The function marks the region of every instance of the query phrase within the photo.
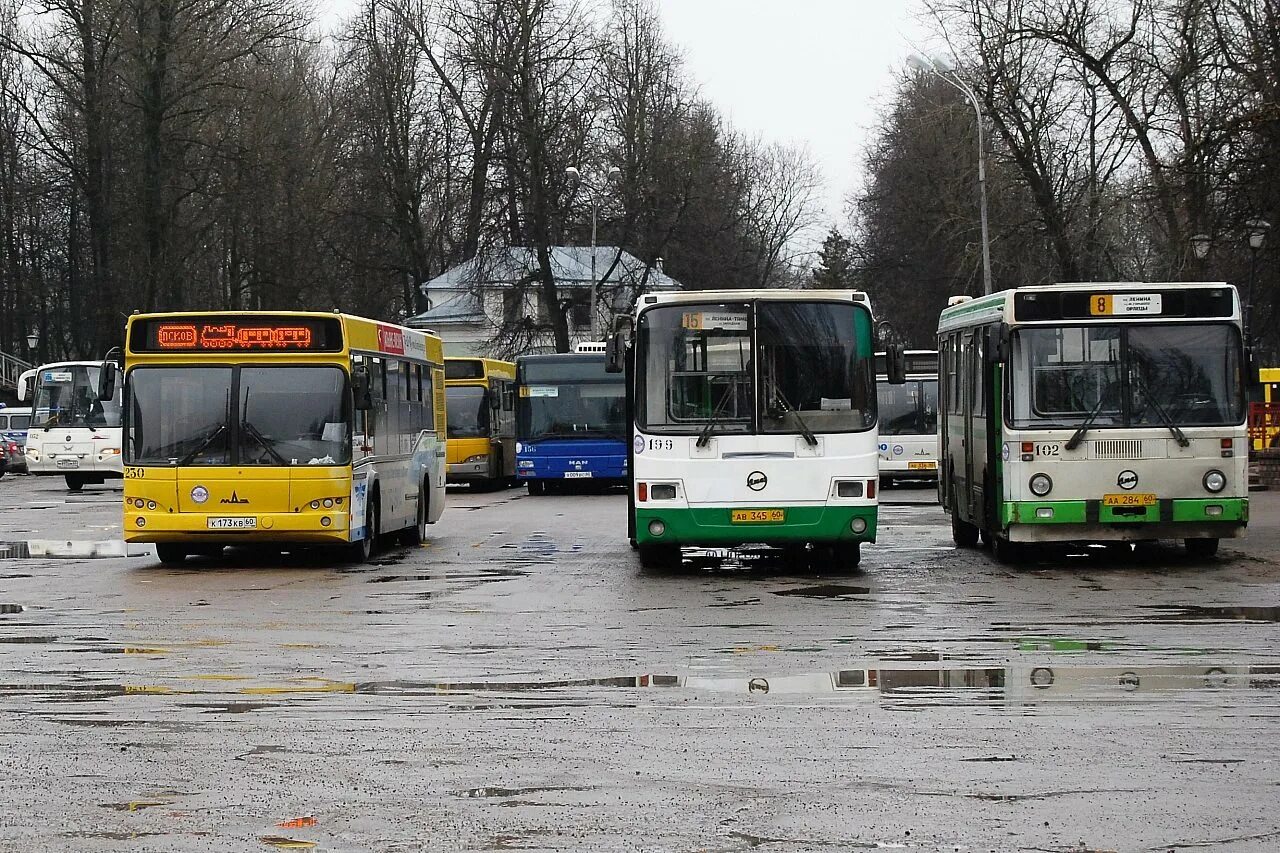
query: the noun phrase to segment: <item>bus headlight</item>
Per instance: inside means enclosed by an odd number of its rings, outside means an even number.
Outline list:
[[[478,454],[467,457],[464,461],[464,464],[470,464],[483,462],[488,459],[488,453],[484,454]]]
[[[674,500],[676,497],[676,486],[673,484],[652,484],[649,490],[653,500]]]
[[[1029,487],[1033,494],[1039,497],[1043,497],[1049,494],[1052,489],[1052,480],[1048,475],[1041,473],[1032,476],[1029,482]]]
[[[535,463],[531,460],[519,460],[518,467],[522,469],[531,469],[535,467]]]
[[[861,534],[865,532],[867,528],[867,523],[865,519],[859,517],[853,519],[850,524],[851,531],[855,534]]]
[[[1213,469],[1206,473],[1202,481],[1205,489],[1212,493],[1219,493],[1226,487],[1227,481],[1225,474],[1217,469]]]
[[[660,537],[664,535],[666,527],[664,522],[655,518],[648,524],[648,530],[651,535],[655,537]]]

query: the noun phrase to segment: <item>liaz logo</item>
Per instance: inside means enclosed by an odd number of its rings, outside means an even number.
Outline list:
[[[748,488],[753,491],[761,491],[767,486],[768,478],[763,472],[755,471],[748,475],[746,483]]]
[[[1117,476],[1117,485],[1124,490],[1131,490],[1136,487],[1139,481],[1138,475],[1133,470],[1124,470]]]
[[[220,504],[247,504],[250,502],[246,499],[240,499],[237,494],[234,489],[230,497],[221,499]]]

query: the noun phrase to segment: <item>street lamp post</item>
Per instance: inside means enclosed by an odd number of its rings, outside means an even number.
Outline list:
[[[34,325],[32,329],[26,337],[26,341],[30,355],[33,361],[37,361],[36,354],[40,336],[38,329]]]
[[[982,252],[983,260],[983,295],[992,294],[992,283],[986,185],[986,152],[984,122],[979,99],[973,89],[955,72],[955,68],[949,61],[940,57],[928,58],[919,54],[912,54],[907,59],[908,64],[917,70],[934,74],[962,93],[974,108],[977,127],[978,161],[978,174]]]
[[[597,262],[596,258],[598,213],[601,202],[606,191],[620,182],[623,173],[617,166],[609,168],[605,175],[605,183],[601,185],[593,185],[584,181],[581,171],[575,167],[566,168],[565,173],[570,184],[571,192],[575,191],[580,184],[586,183],[591,192],[591,256],[590,260],[591,288],[591,331],[593,340],[598,339],[598,306],[600,282],[597,277]]]
[[[1245,226],[1249,229],[1250,265],[1248,296],[1244,319],[1247,339],[1252,340],[1254,331],[1252,326],[1257,259],[1259,253],[1265,242],[1266,234],[1270,227],[1270,223],[1265,220],[1255,219],[1247,222]]]

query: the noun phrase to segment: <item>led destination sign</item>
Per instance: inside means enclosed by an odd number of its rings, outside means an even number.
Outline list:
[[[285,352],[334,352],[342,349],[341,325],[337,318],[288,317],[211,315],[207,317],[189,317],[139,320],[133,323],[129,346],[136,352],[202,353]]]

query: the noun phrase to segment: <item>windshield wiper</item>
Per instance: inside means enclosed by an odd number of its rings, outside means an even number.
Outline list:
[[[1189,446],[1190,442],[1180,428],[1176,425],[1151,392],[1144,378],[1139,375],[1137,379],[1146,401],[1154,408],[1162,423],[1173,434],[1178,445],[1185,448]]]
[[[220,436],[227,431],[227,425],[225,422],[209,433],[209,434],[196,448],[180,459],[177,463],[179,467],[185,466],[189,464],[202,452],[206,449]]]
[[[273,459],[279,466],[288,466],[288,462],[275,450],[272,442],[268,439],[249,421],[247,416],[249,399],[249,394],[246,389],[241,408],[241,429],[252,437]]]
[[[708,421],[699,433],[695,446],[699,448],[705,447],[709,441],[715,426],[719,423],[720,419],[727,407],[726,403],[730,395],[730,388],[726,388],[723,393],[718,404],[713,410]],[[712,380],[716,378],[716,374],[710,374],[707,378],[709,388]]]
[[[817,446],[818,440],[800,414],[789,402],[779,389],[775,388],[774,392],[777,402],[781,407],[784,414],[788,412],[794,415],[801,432],[807,443],[811,446]]]
[[[1104,405],[1106,395],[1100,392],[1097,404],[1080,425],[1065,445],[1066,450],[1075,450],[1079,445],[1101,412]]]

